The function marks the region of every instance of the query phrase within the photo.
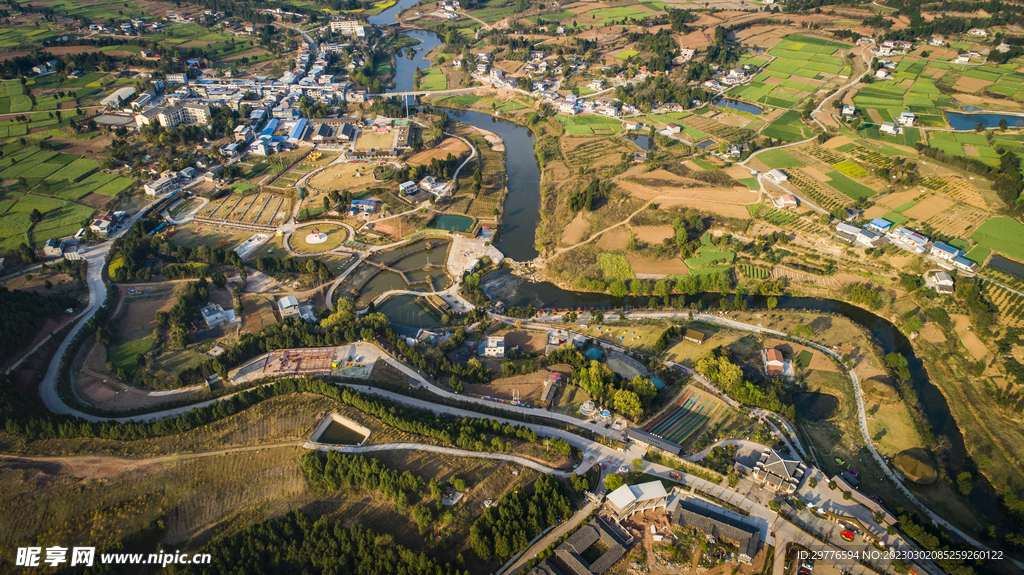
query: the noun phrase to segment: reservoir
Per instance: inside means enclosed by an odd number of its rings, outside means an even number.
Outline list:
[[[1008,259],[998,254],[993,254],[988,265],[995,269],[1012,275],[1020,279],[1024,279],[1024,264]]]
[[[1000,121],[1005,119],[1009,127],[1024,127],[1024,116],[1018,115],[995,113],[974,113],[946,112],[947,119],[951,127],[956,130],[973,130],[979,122],[987,129],[998,129],[1000,126]]]
[[[721,98],[720,99],[712,101],[712,104],[719,107],[734,109],[740,111],[747,112],[754,115],[760,115],[763,113],[763,109],[757,106],[736,100]]]

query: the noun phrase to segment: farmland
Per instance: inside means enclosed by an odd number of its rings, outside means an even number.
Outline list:
[[[997,217],[990,219],[980,226],[971,237],[972,240],[983,246],[1019,261],[1024,261],[1024,244],[1020,240],[1024,235],[1024,225],[1018,221],[1007,217]]]
[[[715,416],[721,405],[719,400],[694,388],[689,387],[674,409],[670,408],[657,416],[644,427],[647,432],[674,443],[681,444],[706,426]]]

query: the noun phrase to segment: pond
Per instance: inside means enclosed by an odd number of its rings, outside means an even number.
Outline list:
[[[747,103],[730,99],[721,98],[712,102],[713,105],[720,107],[728,108],[749,113],[755,115],[760,115],[763,113],[763,109],[757,106]]]
[[[840,402],[836,396],[830,394],[813,392],[795,393],[794,400],[794,405],[798,416],[811,421],[819,421],[826,420],[832,417],[839,408]]]
[[[717,143],[713,140],[709,139],[698,143],[697,146],[702,149],[705,149],[716,144]]]
[[[441,229],[451,231],[467,233],[472,230],[475,224],[475,220],[468,216],[448,214],[444,214],[436,217],[428,224],[428,227],[434,229]]]
[[[658,390],[664,389],[666,385],[664,381],[659,377],[651,377],[650,380]]]
[[[596,360],[600,361],[604,355],[603,351],[598,347],[589,347],[584,353],[585,357],[590,360]]]
[[[974,113],[946,112],[947,119],[951,127],[956,130],[974,130],[979,122],[987,129],[1000,128],[1000,120],[1006,120],[1009,127],[1024,127],[1024,116],[1020,115],[993,113]]]
[[[417,296],[407,295],[399,295],[389,299],[377,307],[377,311],[385,314],[392,322],[413,327],[426,328],[435,328],[441,326],[440,322],[424,309],[415,301]]]
[[[656,144],[654,143],[653,139],[648,136],[635,133],[629,133],[626,137],[648,152],[656,148]]]
[[[1024,280],[1024,264],[1008,259],[997,254],[994,254],[991,258],[988,265],[997,270],[1010,274]]]
[[[361,443],[366,439],[365,435],[337,421],[331,421],[326,428],[316,439],[317,442],[326,444],[337,445],[357,445]]]

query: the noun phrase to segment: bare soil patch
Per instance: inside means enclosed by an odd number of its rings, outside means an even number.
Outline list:
[[[976,359],[981,360],[988,356],[989,352],[988,349],[973,330],[968,317],[964,315],[951,315],[956,330],[960,337],[961,341],[967,349]]]
[[[750,215],[745,206],[741,205],[724,203],[712,202],[689,198],[670,198],[663,201],[659,201],[659,205],[663,207],[676,206],[687,206],[714,213],[726,217],[745,220],[751,219]],[[750,197],[754,197],[752,193]]]
[[[583,239],[589,225],[589,223],[583,216],[582,210],[576,216],[570,224],[565,228],[561,237],[561,243],[568,245],[572,245],[577,243]]]
[[[409,158],[408,163],[420,165],[427,165],[434,159],[445,160],[449,154],[457,158],[468,151],[468,147],[460,140],[456,138],[447,138],[437,146],[431,149],[422,151]]]
[[[544,389],[544,383],[551,374],[561,374],[563,383],[560,385],[568,385],[568,380],[572,372],[571,366],[564,364],[558,364],[530,374],[498,379],[488,384],[466,384],[465,387],[467,392],[472,394],[497,398],[505,400],[512,400],[514,392],[518,393],[519,399],[525,402],[535,402],[540,400]]]
[[[915,190],[908,191],[889,194],[875,202],[890,209],[890,210],[900,206],[912,200],[916,200],[920,193]]]
[[[822,147],[829,149],[834,149],[853,142],[849,137],[843,136],[839,136],[838,137],[830,138]]]
[[[537,331],[514,330],[516,331],[499,332],[495,334],[504,336],[506,349],[517,348],[521,351],[527,352],[538,351],[542,351],[546,348],[547,338],[546,333]]]
[[[883,206],[876,205],[869,208],[864,212],[864,219],[873,219],[883,217],[887,212],[888,214],[889,209]]]
[[[969,77],[963,74],[956,82],[953,87],[959,91],[971,93],[978,92],[993,84],[992,82],[976,78]]]
[[[946,341],[945,336],[940,328],[935,323],[927,323],[919,333],[920,337],[932,343],[941,343]]]
[[[684,261],[678,258],[664,259],[653,259],[644,257],[634,253],[628,253],[626,256],[627,260],[635,273],[639,276],[650,275],[667,275],[686,274],[689,270]]]
[[[664,239],[675,236],[675,230],[669,225],[661,226],[639,227],[631,227],[631,231],[642,241],[652,244],[661,244]]]
[[[621,226],[608,231],[601,235],[596,244],[597,248],[608,249],[623,249],[626,245],[628,238],[627,230]]]
[[[902,215],[921,221],[923,221],[937,215],[952,206],[954,202],[946,198],[939,196],[930,196],[911,208],[904,211]]]

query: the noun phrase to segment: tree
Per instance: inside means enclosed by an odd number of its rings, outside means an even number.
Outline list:
[[[592,321],[595,323],[599,324],[603,323],[604,319],[604,315],[602,312],[598,311],[593,314],[592,315]]]
[[[42,213],[37,209],[33,209],[30,215],[30,223],[35,224],[42,220]]]
[[[778,303],[778,299],[774,296],[771,296],[767,298],[767,302],[766,302],[768,309],[775,309]]]
[[[623,297],[627,295],[629,291],[625,284],[622,280],[616,280],[611,284],[610,288],[610,292],[612,296],[617,297]]]
[[[620,390],[616,392],[614,400],[614,406],[616,410],[634,421],[638,419],[643,412],[639,398],[634,392],[626,390]]]
[[[818,482],[816,478],[812,477],[808,480],[808,483],[811,488],[815,488],[817,486]]]
[[[640,458],[636,458],[632,460],[632,468],[634,472],[639,473],[643,470],[643,460]]]
[[[970,472],[962,472],[957,477],[957,486],[962,495],[968,496],[973,489],[973,479]]]
[[[606,490],[610,492],[614,491],[620,487],[624,485],[624,481],[619,475],[615,474],[609,474],[606,478],[604,483]]]

